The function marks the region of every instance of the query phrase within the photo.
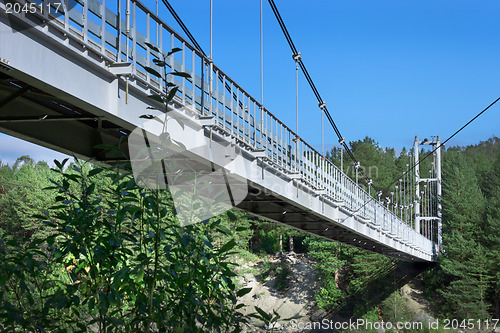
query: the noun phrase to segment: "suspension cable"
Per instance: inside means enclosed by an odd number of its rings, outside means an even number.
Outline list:
[[[297,50],[283,20],[275,3],[274,0],[268,0],[270,5],[284,35],[288,43],[293,54],[297,54]],[[318,105],[322,105],[324,102],[316,87],[316,86],[302,60],[300,60],[299,65],[306,79],[318,101]],[[325,104],[323,111],[335,132],[339,140],[343,138],[339,130],[327,108]],[[346,151],[354,163],[358,162],[357,161],[348,145],[344,141],[343,145]]]
[[[189,30],[185,25],[182,20],[167,0],[162,0],[162,1],[170,12],[171,14],[179,25],[190,40],[191,42],[198,50],[200,52],[206,57],[207,56],[206,54],[193,36]]]
[[[174,9],[167,0],[162,0],[162,1],[170,12],[171,14],[182,29],[187,36],[191,42],[200,53],[202,53],[205,58],[207,58],[207,55],[196,40]],[[228,92],[231,92],[231,86],[225,81],[225,87]],[[223,77],[220,72],[218,75],[219,80],[223,81]],[[235,93],[231,93],[234,100],[237,100],[237,97]],[[243,103],[239,100],[239,107],[243,109]],[[213,59],[209,59],[210,63]],[[212,44],[211,46],[211,53],[212,51]],[[211,58],[214,56],[211,54]],[[212,7],[211,10],[212,12]]]

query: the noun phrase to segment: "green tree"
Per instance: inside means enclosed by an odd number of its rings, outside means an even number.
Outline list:
[[[19,239],[26,237],[40,238],[46,235],[46,230],[40,222],[32,216],[47,210],[52,203],[55,196],[54,192],[47,192],[42,189],[50,185],[51,170],[46,162],[40,162],[36,163],[28,156],[22,156],[14,163],[12,169],[7,166],[0,167],[0,229],[4,234],[5,239]]]
[[[440,258],[441,267],[450,281],[447,287],[441,292],[445,301],[445,305],[451,313],[459,318],[487,318],[486,292],[488,279],[487,268],[486,251],[481,242],[483,234],[483,220],[485,204],[485,200],[480,189],[474,171],[461,150],[456,150],[448,153],[444,161],[443,176],[445,180],[443,188],[443,254]]]
[[[492,278],[490,292],[490,297],[494,305],[495,315],[496,318],[500,318],[500,154],[498,154],[492,171],[487,178],[488,188],[486,192],[487,202],[485,226],[484,234],[485,244],[488,250],[487,255],[489,262],[488,266]]]
[[[351,247],[343,244],[323,239],[317,236],[308,235],[305,240],[308,254],[316,261],[315,268],[318,275],[317,278],[320,283],[319,289],[316,293],[316,298],[319,307],[329,309],[338,306],[341,302],[345,294],[341,286],[341,273],[344,267],[348,262],[352,249]]]

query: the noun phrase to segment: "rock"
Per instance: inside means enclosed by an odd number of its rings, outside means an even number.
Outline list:
[[[288,257],[286,258],[287,260],[290,264],[295,265],[297,261],[297,259],[293,257]]]
[[[319,309],[311,315],[310,320],[313,322],[319,322],[328,314],[323,310]]]
[[[265,326],[267,330],[276,329],[280,329],[281,325],[279,322],[273,322],[275,323],[270,323],[270,325],[265,325]]]
[[[421,311],[422,312],[418,312],[415,316],[413,322],[421,322],[425,324],[429,323],[430,322],[434,322],[437,320],[428,314],[428,313]]]

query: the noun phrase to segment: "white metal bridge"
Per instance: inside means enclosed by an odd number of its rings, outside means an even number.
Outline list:
[[[435,239],[417,223],[403,221],[404,217],[372,197],[265,108],[253,97],[139,0],[115,0],[112,7],[107,0],[68,0],[20,1],[0,0],[0,131],[61,152],[106,163],[121,162],[109,152],[95,147],[99,143],[119,146],[128,154],[127,137],[135,128],[144,126],[148,120],[138,117],[148,112],[147,107],[160,108],[160,104],[148,97],[152,93],[163,94],[164,83],[146,71],[145,66],[163,70],[152,62],[154,53],[145,43],[150,43],[167,52],[177,47],[182,49],[168,58],[168,69],[189,73],[191,78],[169,77],[179,88],[171,107],[187,123],[184,135],[173,138],[188,147],[192,137],[200,134],[221,144],[237,146],[246,169],[254,172],[242,174],[248,187],[248,194],[238,208],[279,223],[288,225],[326,238],[405,260],[434,261],[438,250]]]

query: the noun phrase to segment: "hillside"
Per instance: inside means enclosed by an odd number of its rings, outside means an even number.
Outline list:
[[[182,328],[187,332],[226,331],[275,312],[283,319],[296,315],[302,320],[333,318],[338,322],[352,317],[374,322],[382,320],[411,322],[417,316],[440,318],[489,320],[500,317],[500,139],[493,138],[477,145],[466,147],[449,147],[443,154],[443,251],[435,265],[418,267],[377,254],[327,240],[232,210],[212,219],[186,226],[179,225],[169,191],[147,190],[139,187],[131,175],[119,170],[107,169],[82,161],[58,163],[52,171],[46,163],[22,155],[13,166],[0,164],[0,302],[0,329],[7,331],[87,331],[90,326],[97,332],[158,330],[171,331]],[[412,150],[404,150],[397,156],[394,149],[382,148],[371,138],[349,143],[362,164],[379,166],[372,182],[385,193],[391,193],[390,182],[404,171]],[[327,157],[338,164],[338,151],[333,149]],[[286,258],[275,257],[277,252],[296,253]],[[424,170],[430,165],[427,160],[421,163]],[[255,306],[262,308],[262,313],[255,312]],[[237,255],[236,266],[230,263]]]

